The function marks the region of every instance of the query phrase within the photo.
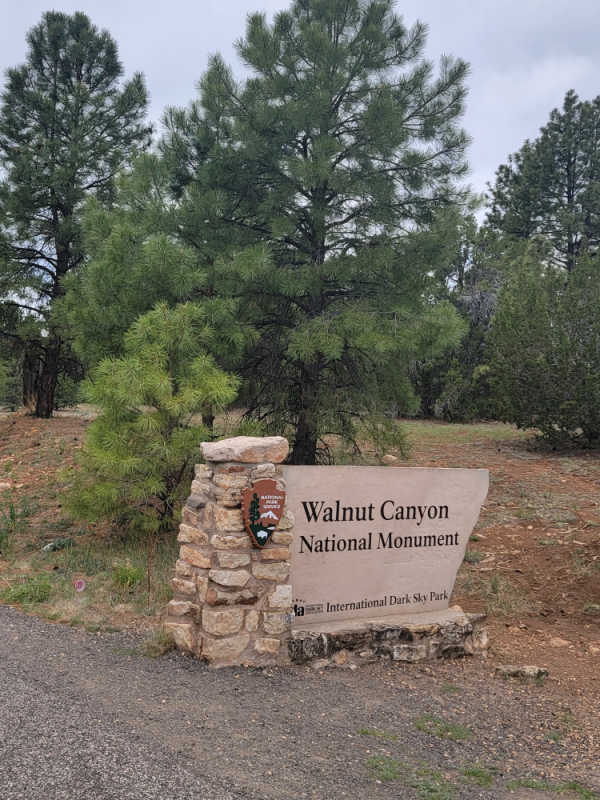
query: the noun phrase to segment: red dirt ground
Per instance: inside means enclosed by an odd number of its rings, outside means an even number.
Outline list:
[[[511,427],[498,425],[454,426],[431,423],[407,423],[414,446],[408,465],[423,466],[487,468],[490,472],[490,491],[470,547],[472,563],[463,564],[452,601],[471,611],[488,609],[491,646],[489,667],[499,664],[534,664],[549,669],[549,680],[560,694],[594,698],[600,697],[600,584],[600,459],[597,454],[577,452],[561,454],[538,448]],[[19,414],[0,415],[0,513],[9,499],[18,502],[25,497],[39,507],[28,522],[38,541],[58,535],[52,525],[62,518],[60,469],[69,465],[82,442],[87,421],[81,414],[61,414],[51,420],[39,420]],[[9,565],[0,561],[0,580]]]
[[[534,664],[549,669],[551,681],[568,693],[600,698],[600,513],[600,459],[597,453],[582,452],[558,453],[542,449],[507,426],[505,438],[492,438],[486,434],[486,425],[475,426],[480,435],[467,441],[444,441],[442,436],[451,426],[440,425],[440,438],[433,433],[426,441],[416,442],[409,463],[422,466],[484,468],[490,471],[490,490],[470,547],[482,561],[462,566],[452,600],[469,611],[486,610],[485,594],[491,580],[498,580],[500,589],[514,587],[508,598],[492,596],[489,623],[492,664]],[[499,425],[489,425],[489,432],[498,435]]]

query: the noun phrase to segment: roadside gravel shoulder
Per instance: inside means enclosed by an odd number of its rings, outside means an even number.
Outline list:
[[[594,733],[600,708],[594,700],[563,700],[550,683],[539,685],[497,679],[485,661],[463,660],[417,667],[383,663],[366,665],[355,672],[339,669],[319,672],[309,668],[210,671],[200,662],[175,652],[155,661],[139,654],[140,638],[124,633],[99,635],[47,623],[0,606],[0,770],[3,800],[86,796],[99,799],[202,798],[230,800],[280,798],[421,798],[429,783],[442,782],[456,799],[516,797],[507,786],[513,780],[535,780],[555,786],[574,780],[591,790],[600,790],[600,754]],[[483,769],[493,779],[489,788],[472,782],[467,773]],[[464,739],[447,733],[466,730]]]

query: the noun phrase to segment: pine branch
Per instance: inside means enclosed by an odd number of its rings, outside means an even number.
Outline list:
[[[46,319],[45,313],[38,308],[33,307],[26,304],[14,301],[4,300],[0,301],[0,305],[6,305],[19,308],[30,311]]]

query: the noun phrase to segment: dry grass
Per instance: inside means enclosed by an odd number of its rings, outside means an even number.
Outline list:
[[[472,601],[479,601],[487,614],[502,618],[519,616],[525,614],[535,613],[537,609],[537,603],[524,593],[505,576],[499,573],[485,574],[478,574],[462,569],[457,578],[455,592],[465,595]]]
[[[148,620],[158,615],[172,596],[170,581],[178,552],[175,532],[161,539],[153,549],[142,536],[121,536],[118,531],[100,534],[81,529],[69,519],[62,519],[51,530],[60,535],[49,542],[61,546],[58,550],[46,551],[48,528],[42,538],[30,522],[10,532],[11,547],[6,552],[1,574],[0,601],[35,609],[37,613],[50,619],[98,630],[123,628],[142,617]]]
[[[147,639],[143,642],[142,649],[143,654],[151,658],[158,658],[175,649],[175,642],[171,634],[159,628]]]
[[[519,430],[513,425],[495,422],[491,422],[463,424],[413,420],[403,420],[401,424],[405,429],[411,441],[423,443],[432,442],[441,443],[472,443],[480,441],[525,441],[530,435],[525,431]]]

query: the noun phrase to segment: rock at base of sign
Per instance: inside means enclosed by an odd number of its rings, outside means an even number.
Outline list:
[[[395,661],[410,662],[480,654],[485,656],[488,645],[488,637],[485,614],[465,614],[460,608],[456,606],[450,609],[401,617],[388,617],[384,619],[347,621],[309,626],[293,630],[288,641],[288,654],[292,663],[298,664],[327,662],[329,666],[352,668],[382,657]]]
[[[502,677],[514,677],[524,679],[543,679],[547,677],[549,673],[547,669],[532,665],[519,666],[511,665],[501,665],[496,667],[496,674]]]

